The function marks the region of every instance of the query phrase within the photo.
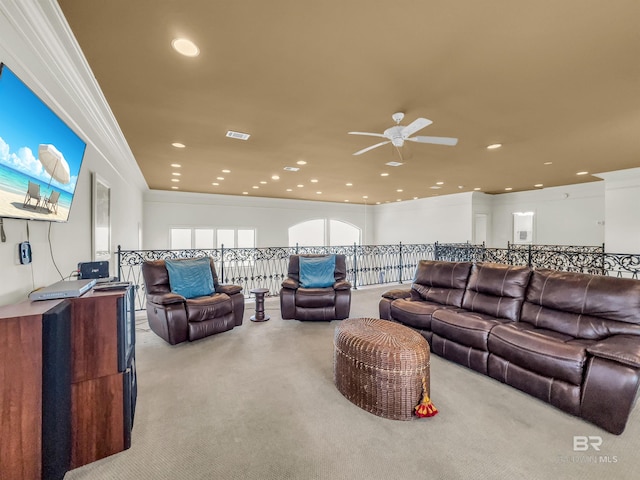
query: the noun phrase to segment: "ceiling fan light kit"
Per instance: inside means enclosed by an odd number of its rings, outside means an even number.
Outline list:
[[[404,113],[398,112],[392,115],[392,119],[396,122],[396,125],[385,130],[383,134],[368,132],[348,132],[349,134],[371,136],[386,138],[387,140],[371,146],[354,153],[353,155],[359,155],[380,146],[390,143],[397,148],[402,147],[405,141],[411,141],[421,143],[427,143],[452,146],[457,145],[457,138],[449,137],[418,136],[412,137],[413,134],[429,125],[433,123],[431,120],[424,118],[418,118],[406,126],[401,126],[400,123],[404,118]]]

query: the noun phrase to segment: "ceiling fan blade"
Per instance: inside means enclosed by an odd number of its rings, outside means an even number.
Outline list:
[[[384,138],[388,138],[385,135],[376,133],[364,132],[348,132],[348,134],[361,135],[372,136]]]
[[[359,155],[373,149],[386,144],[391,142],[389,141],[385,141],[366,148],[357,152],[356,152],[352,155]]]
[[[415,142],[437,144],[442,145],[455,146],[459,140],[457,138],[449,137],[422,136],[421,136],[414,137],[408,138],[406,140]]]
[[[424,118],[418,118],[408,125],[402,129],[402,135],[405,140],[419,130],[433,123],[431,120]]]

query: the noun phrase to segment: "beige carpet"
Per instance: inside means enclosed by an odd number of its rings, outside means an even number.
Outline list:
[[[260,324],[248,321],[255,305],[248,303],[242,327],[192,343],[170,347],[146,328],[146,322],[139,323],[136,349],[139,384],[139,394],[131,449],[67,473],[65,479],[143,480],[218,479],[258,480],[281,479],[571,479],[640,479],[640,408],[636,408],[625,432],[620,436],[611,435],[594,426],[498,382],[435,356],[431,368],[432,399],[440,412],[436,417],[405,422],[384,419],[363,411],[344,398],[333,385],[333,333],[338,322],[318,323],[280,320],[278,298],[268,298],[266,304],[271,320]],[[353,291],[351,317],[377,316],[377,304],[381,292],[396,285]],[[601,436],[603,441],[599,451],[573,452],[573,436]]]

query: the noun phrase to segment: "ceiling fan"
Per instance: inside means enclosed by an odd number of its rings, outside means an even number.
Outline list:
[[[365,132],[348,132],[349,134],[358,135],[362,135],[380,137],[388,140],[371,146],[354,153],[353,155],[359,155],[380,146],[390,143],[397,148],[403,146],[405,140],[414,142],[435,144],[453,146],[457,144],[458,139],[451,137],[419,136],[412,137],[413,134],[434,122],[425,118],[419,118],[415,120],[407,126],[401,126],[400,123],[404,117],[404,113],[399,112],[393,114],[392,117],[396,125],[385,130],[382,134]]]

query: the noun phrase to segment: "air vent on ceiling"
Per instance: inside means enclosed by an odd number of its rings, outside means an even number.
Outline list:
[[[288,171],[293,171],[291,172],[299,171],[299,168],[297,167],[293,167],[287,166],[283,168],[285,169],[283,170]]]
[[[389,166],[395,167],[403,165],[403,163],[394,161],[390,161],[385,164]]]
[[[243,140],[248,140],[250,136],[249,134],[239,132],[231,131],[231,130],[226,133],[226,137]]]

